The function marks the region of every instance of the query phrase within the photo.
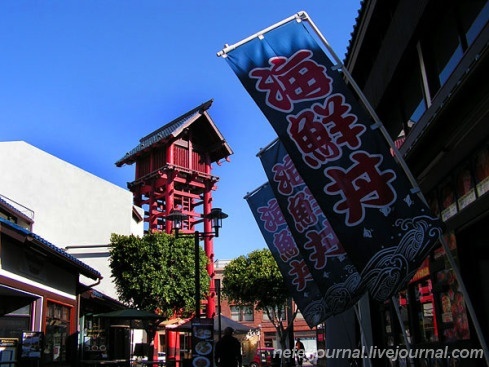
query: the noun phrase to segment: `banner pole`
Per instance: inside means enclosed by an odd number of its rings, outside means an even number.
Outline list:
[[[408,352],[408,357],[410,362],[411,363],[409,364],[414,366],[414,363],[411,357],[411,344],[408,338],[405,326],[402,319],[399,308],[400,304],[398,297],[394,296],[392,296],[391,300],[393,305],[395,308],[396,315],[400,326],[404,341],[405,341],[406,348]]]
[[[250,41],[258,37],[262,37],[266,33],[275,29],[293,20],[300,20],[305,12],[299,12],[294,15],[287,18],[250,36],[232,45],[225,45],[224,49],[216,53],[218,57],[226,57],[227,53]]]
[[[270,184],[269,183],[268,181],[267,181],[252,191],[245,194],[244,199],[246,200],[251,196],[253,195],[264,187]]]
[[[262,153],[268,149],[279,141],[279,139],[277,138],[275,139],[263,148],[260,148],[259,152],[255,155],[258,157],[260,157]]]
[[[362,351],[366,350],[370,350],[371,346],[367,343],[361,317],[359,309],[359,305],[358,302],[353,306],[355,313],[359,325],[361,336],[361,342],[364,349],[362,347]],[[367,363],[365,363],[366,367],[370,367],[372,365],[371,362],[371,357],[369,352],[366,356],[364,355],[361,357],[365,358]]]
[[[369,113],[376,123],[371,128],[379,128],[393,151],[396,158],[413,186],[413,193],[417,193],[421,200],[427,205],[427,202],[418,185],[415,179],[392,139],[386,130],[375,111],[364,94],[356,83],[351,75],[317,27],[307,14],[308,13],[301,13],[303,19],[309,22],[310,25],[334,59],[341,71],[349,82]],[[448,247],[448,245],[442,234],[439,239],[442,244],[451,266],[459,282],[464,298],[466,304],[482,349],[484,353],[486,363],[489,367],[489,351],[486,343],[477,317],[459,270]]]

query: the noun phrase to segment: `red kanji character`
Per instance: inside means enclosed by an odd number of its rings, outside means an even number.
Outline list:
[[[307,282],[312,281],[313,279],[311,274],[304,260],[294,260],[289,263],[291,267],[291,269],[288,274],[292,277],[292,284],[296,286],[296,291],[302,291],[306,288]]]
[[[279,226],[285,223],[285,220],[276,200],[277,199],[271,199],[267,204],[267,206],[260,207],[256,210],[260,214],[260,218],[264,223],[264,228],[269,232],[275,232]]]
[[[290,232],[288,229],[284,229],[274,235],[273,244],[277,249],[279,253],[281,258],[284,262],[288,262],[291,259],[298,255],[299,252]]]
[[[256,86],[257,90],[267,93],[266,102],[271,107],[285,112],[289,112],[293,110],[293,103],[324,97],[331,93],[332,85],[332,79],[326,73],[326,67],[322,66],[311,59],[313,53],[309,50],[300,50],[293,55],[288,59],[282,56],[274,57],[269,60],[270,68],[255,68],[249,72],[249,77],[258,79]]]
[[[305,192],[302,191],[288,198],[288,205],[287,207],[295,222],[295,226],[298,231],[302,233],[307,227],[309,227],[317,222],[317,218],[308,196]]]
[[[316,200],[312,194],[309,188],[307,187],[308,186],[304,187],[303,191],[308,198],[308,200],[315,215],[319,217],[319,216],[323,215],[323,212],[321,208]]]
[[[304,245],[304,248],[312,251],[308,258],[313,262],[316,269],[322,269],[326,266],[328,257],[338,256],[344,254],[344,249],[340,245],[337,237],[326,219],[323,223],[323,228],[320,232],[316,231],[310,231],[305,234],[308,240]]]
[[[341,94],[335,94],[328,97],[325,101],[323,105],[317,104],[313,105],[313,110],[319,115],[323,116],[322,121],[323,124],[328,127],[329,132],[338,146],[347,145],[351,150],[358,149],[361,145],[360,137],[366,129],[365,125],[354,124],[357,120],[357,116],[349,113],[351,106],[347,103],[345,103],[345,97]]]
[[[390,183],[396,179],[395,171],[390,170],[386,170],[382,172],[379,167],[383,160],[383,156],[379,154],[369,154],[363,151],[357,151],[350,154],[350,159],[355,162],[347,171],[341,168],[327,168],[324,174],[334,181],[325,187],[325,192],[330,195],[341,194],[343,199],[338,202],[334,205],[334,211],[341,213],[346,213],[346,225],[353,226],[363,221],[365,213],[363,208],[368,207],[381,208],[389,205],[396,200],[396,193]]]
[[[290,136],[297,146],[302,155],[304,161],[313,168],[317,168],[327,161],[339,157],[340,153],[339,148],[332,139],[322,122],[315,120],[316,115],[311,109],[302,110],[297,116],[288,115],[287,118],[289,125],[287,129]]]
[[[278,183],[277,188],[280,193],[284,195],[289,195],[293,192],[293,188],[303,184],[303,181],[292,162],[289,155],[285,155],[283,159],[283,164],[279,163],[275,164],[272,168],[272,172],[274,172],[273,180]]]

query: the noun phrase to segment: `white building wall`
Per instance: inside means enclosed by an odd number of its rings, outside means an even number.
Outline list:
[[[34,211],[34,223],[32,231],[60,248],[84,245],[108,245],[112,233],[127,235],[132,233],[136,235],[143,235],[143,223],[135,224],[132,213],[132,193],[22,141],[0,142],[0,165],[2,172],[0,179],[0,194],[18,202]],[[89,248],[68,249],[67,251],[95,269],[101,272],[104,278],[101,284],[95,288],[108,296],[118,299],[111,281],[106,248]]]

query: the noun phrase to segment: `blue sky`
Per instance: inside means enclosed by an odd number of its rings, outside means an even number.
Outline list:
[[[247,0],[184,1],[156,0],[1,0],[0,8],[0,141],[22,140],[123,188],[134,178],[134,166],[116,167],[114,163],[137,144],[139,139],[189,110],[210,99],[215,99],[209,113],[233,150],[230,162],[214,167],[214,174],[221,178],[214,196],[214,206],[221,207],[229,216],[214,244],[216,259],[229,259],[266,246],[246,202],[242,197],[265,182],[266,178],[256,153],[277,136],[224,60],[215,55],[226,44],[233,44],[302,10],[308,13],[340,58],[344,56],[360,6],[360,0]]]

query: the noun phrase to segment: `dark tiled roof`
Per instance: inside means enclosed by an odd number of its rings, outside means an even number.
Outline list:
[[[0,206],[2,206],[12,213],[11,214],[15,215],[22,218],[28,222],[28,223],[32,223],[33,222],[33,218],[31,218],[25,214],[5,200],[0,197]]]
[[[193,121],[197,118],[212,105],[213,99],[206,102],[182,115],[146,136],[140,139],[140,144],[127,153],[114,164],[119,167],[131,160],[133,156],[156,143],[165,139],[171,136],[176,132],[181,131],[182,127],[185,127],[189,121]]]
[[[355,23],[353,27],[353,31],[350,34],[351,38],[350,38],[349,42],[343,62],[344,65],[346,65],[350,57],[350,52],[352,51],[353,43],[356,37],[358,36],[360,21],[364,13],[366,8],[369,1],[370,0],[361,0],[360,4],[360,8],[358,10],[358,15],[355,20]]]
[[[38,244],[45,248],[49,253],[55,254],[59,256],[65,260],[73,266],[79,269],[80,273],[94,279],[102,278],[101,273],[84,263],[75,257],[49,242],[38,235],[32,232],[21,227],[16,224],[5,219],[0,217],[0,224],[6,226],[19,233],[23,235],[32,237],[35,241]]]

